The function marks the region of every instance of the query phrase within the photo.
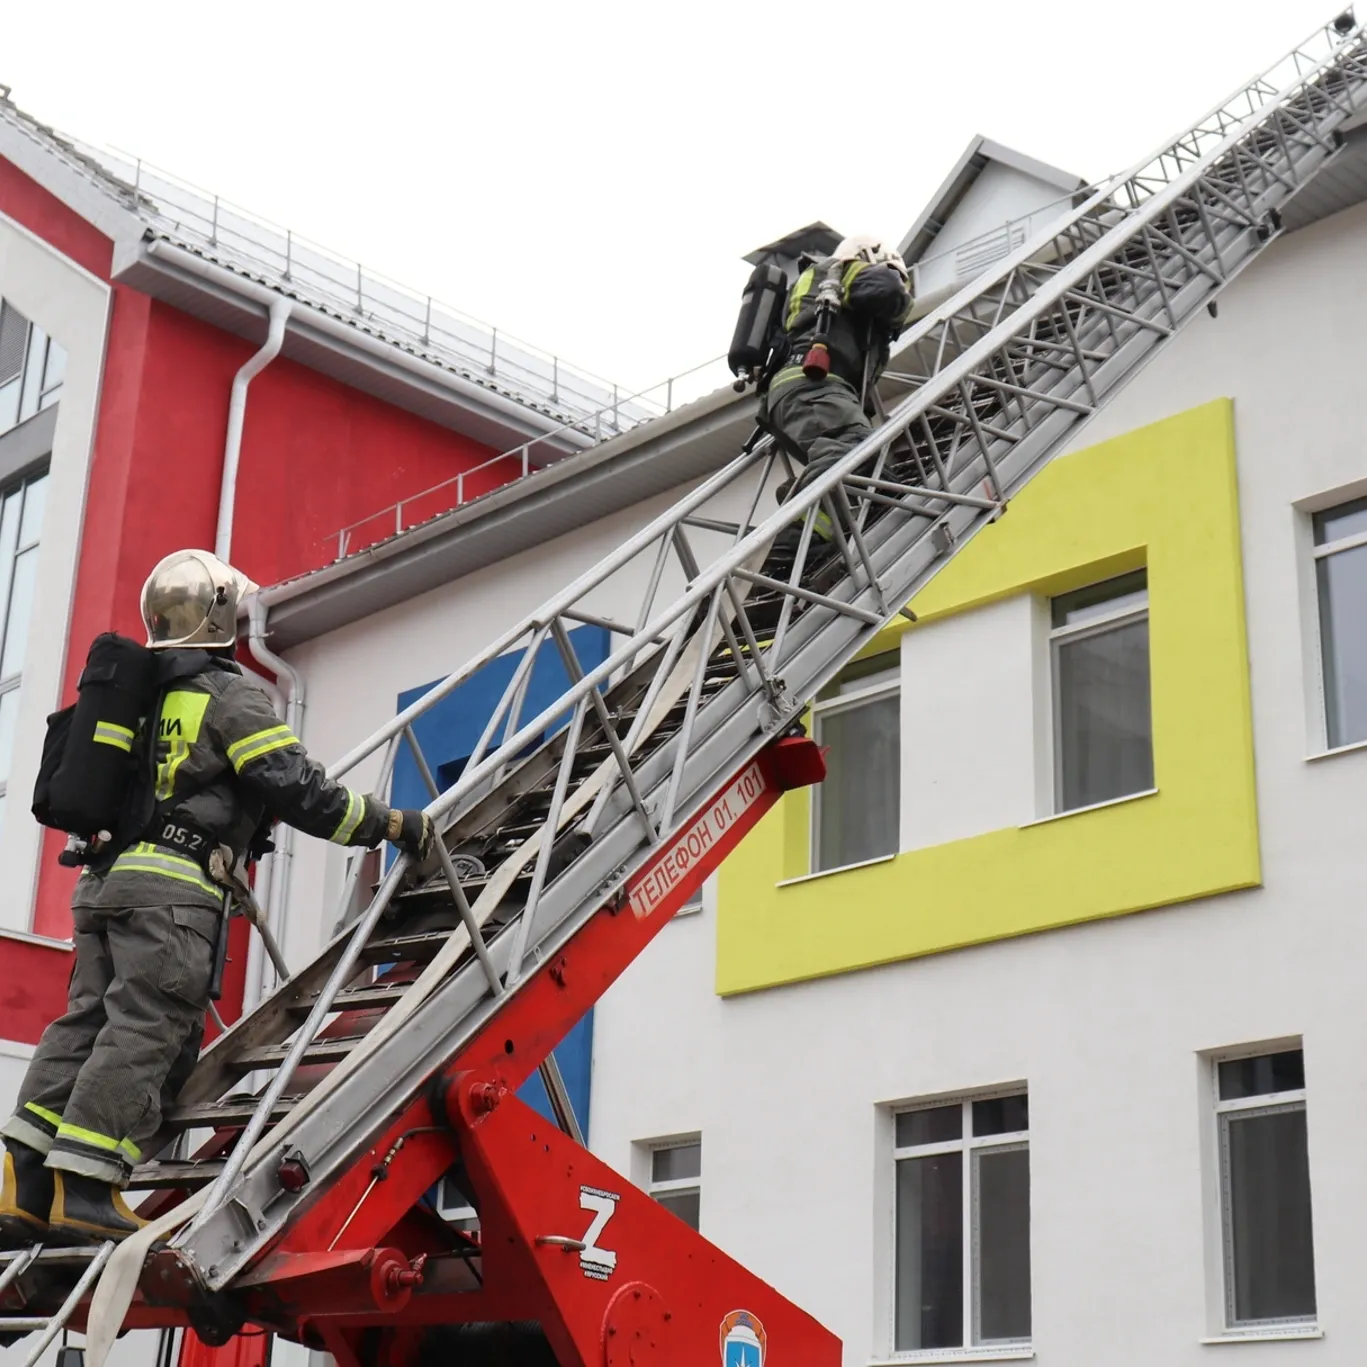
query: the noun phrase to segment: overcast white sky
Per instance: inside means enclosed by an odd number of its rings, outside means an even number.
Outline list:
[[[1332,0],[1149,0],[1141,6],[1108,0],[775,4],[717,0],[549,3],[388,0],[388,4],[284,0],[146,7],[68,2],[6,6],[0,76],[22,109],[85,140],[126,150],[401,281],[621,383],[641,386],[725,351],[746,267],[738,259],[753,247],[819,217],[841,230],[901,236],[975,132],[1091,179],[1134,162],[1333,15]]]

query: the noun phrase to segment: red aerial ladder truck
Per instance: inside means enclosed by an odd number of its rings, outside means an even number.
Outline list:
[[[334,774],[381,753],[381,788],[406,744],[428,784],[441,841],[426,863],[394,862],[359,920],[207,1049],[134,1179],[153,1224],[120,1246],[0,1252],[0,1334],[20,1336],[30,1365],[64,1327],[84,1328],[94,1367],[122,1328],[188,1326],[209,1346],[263,1329],[332,1353],[342,1367],[408,1367],[436,1354],[451,1362],[674,1367],[836,1367],[841,1346],[832,1334],[585,1150],[550,1051],[786,789],[820,780],[823,759],[801,730],[804,708],[969,538],[1001,516],[1009,498],[1074,438],[1081,425],[1278,234],[1280,207],[1334,158],[1343,125],[1367,103],[1367,33],[1345,12],[1135,168],[1076,194],[1073,208],[916,325],[882,384],[905,392],[869,439],[772,516],[754,523],[787,458],[762,439],[345,757]],[[498,655],[520,648],[523,656],[457,784],[440,793],[412,731],[412,721]],[[522,716],[529,676],[541,651],[559,656],[571,685],[535,718]],[[447,1173],[479,1214],[477,1235],[441,1222],[422,1198]],[[583,622],[609,628],[620,642],[601,665],[581,669],[569,632]],[[540,1069],[558,1119],[550,1123],[514,1095]],[[824,510],[839,553],[819,563],[810,553],[815,518]],[[765,563],[776,534],[801,529],[792,568]],[[657,606],[666,572],[687,586],[673,602]],[[621,601],[638,597],[635,619],[622,621]]]

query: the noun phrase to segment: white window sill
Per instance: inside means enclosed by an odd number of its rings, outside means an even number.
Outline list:
[[[897,852],[852,864],[805,874],[778,882],[775,886],[779,888],[800,884],[841,874],[856,870],[890,862],[897,858]],[[908,1359],[889,1359],[888,1361],[905,1361]]]
[[[1220,1335],[1204,1337],[1198,1341],[1204,1345],[1217,1345],[1246,1342],[1275,1342],[1289,1340],[1315,1340],[1324,1338],[1324,1331],[1311,1323],[1278,1327],[1255,1328],[1245,1331],[1232,1330]]]
[[[74,951],[74,943],[70,940],[63,940],[0,927],[0,939],[10,939],[49,948],[70,951]]]
[[[1021,1344],[996,1348],[984,1345],[964,1348],[901,1354],[891,1357],[871,1359],[867,1367],[917,1367],[921,1365],[945,1363],[971,1363],[1034,1360],[1035,1352],[1032,1346]]]
[[[1311,753],[1305,757],[1305,762],[1310,763],[1334,757],[1367,749],[1367,739]]]
[[[1142,800],[1155,796],[1159,791],[1156,787],[1106,801],[1071,809],[1021,824],[1020,829],[1025,829],[1078,816],[1083,814]]]

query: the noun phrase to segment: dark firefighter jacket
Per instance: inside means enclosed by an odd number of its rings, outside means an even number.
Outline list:
[[[831,324],[827,340],[832,373],[848,382],[860,394],[865,380],[865,357],[872,351],[869,379],[873,379],[887,363],[890,343],[901,332],[911,307],[911,295],[898,272],[885,263],[870,265],[862,261],[842,262],[828,257],[802,272],[789,292],[784,323],[787,340],[787,361],[770,382],[770,390],[802,376],[801,361],[816,334],[818,319],[817,298],[820,283],[833,272],[839,278],[842,304]]]
[[[85,872],[77,884],[74,905],[89,907],[176,905],[222,906],[223,889],[210,881],[205,870],[206,849],[195,853],[193,831],[205,832],[241,857],[264,815],[278,819],[306,833],[344,845],[374,845],[383,840],[390,808],[328,779],[287,726],[280,722],[263,690],[229,660],[212,660],[201,672],[174,683],[164,695],[157,723],[154,760],[156,814],[142,840],[126,848],[105,872]],[[180,822],[191,839],[173,833]]]

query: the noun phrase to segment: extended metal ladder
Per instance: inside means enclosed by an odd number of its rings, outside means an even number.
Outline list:
[[[211,1293],[232,1286],[331,1180],[349,1169],[420,1090],[466,1048],[760,752],[794,729],[810,701],[968,539],[980,532],[1122,384],[1278,234],[1278,209],[1334,155],[1343,125],[1367,102],[1367,37],[1349,13],[1335,20],[1131,171],[1079,194],[1074,208],[917,325],[883,383],[911,388],[867,441],[770,517],[755,521],[786,460],[769,442],[758,442],[337,763],[335,776],[382,752],[380,790],[407,744],[429,788],[441,847],[420,869],[395,861],[358,922],[205,1052],[151,1152],[193,1129],[213,1132],[194,1158],[154,1159],[137,1170],[135,1186],[192,1192],[189,1223],[164,1237]],[[458,783],[440,793],[411,724],[499,655],[524,652]],[[534,662],[549,652],[562,663],[572,685],[535,717],[523,713]],[[587,668],[576,656],[570,632],[583,623],[610,629],[617,642],[604,662]],[[814,517],[823,509],[836,529],[836,555],[820,564],[813,552]],[[764,561],[776,534],[801,529],[795,560],[778,571]],[[544,1075],[564,1128],[574,1123],[553,1066]],[[688,586],[672,603],[656,608],[667,572]],[[270,1073],[260,1092],[232,1094],[246,1076]],[[361,867],[355,860],[340,904],[350,905]],[[617,605],[634,593],[634,615],[604,606],[609,592]]]

